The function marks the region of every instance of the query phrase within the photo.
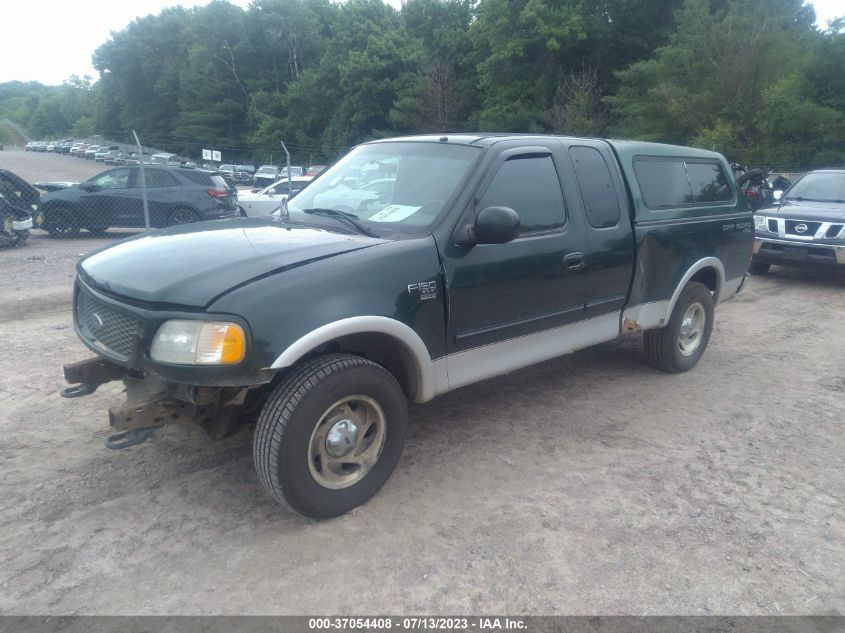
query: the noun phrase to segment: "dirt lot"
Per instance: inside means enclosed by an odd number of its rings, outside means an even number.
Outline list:
[[[118,387],[108,386],[86,399],[60,399],[61,364],[89,356],[74,334],[67,305],[75,256],[109,240],[54,241],[35,236],[25,248],[0,252],[0,336],[4,342],[0,365],[0,614],[498,613],[571,614],[828,614],[845,612],[845,400],[845,277],[775,268],[768,277],[751,279],[741,296],[719,308],[710,349],[696,369],[679,377],[659,374],[643,364],[636,339],[623,339],[455,392],[414,408],[405,452],[392,479],[371,502],[338,519],[317,523],[292,514],[265,498],[252,468],[250,431],[216,444],[197,431],[173,427],[141,446],[123,451],[105,450],[106,407],[122,398]]]

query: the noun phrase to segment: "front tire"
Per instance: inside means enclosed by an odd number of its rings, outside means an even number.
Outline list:
[[[673,310],[668,324],[661,329],[647,330],[644,334],[644,350],[647,361],[657,369],[670,373],[680,373],[688,370],[695,366],[703,354],[708,344],[712,330],[714,314],[714,307],[712,294],[706,286],[697,282],[691,282],[682,291]]]
[[[381,366],[366,359],[348,354],[332,354],[311,359],[293,369],[291,374],[276,387],[266,402],[258,419],[253,446],[254,461],[261,482],[271,497],[310,518],[327,518],[342,514],[365,502],[379,490],[393,472],[401,454],[408,422],[406,398],[394,376]]]
[[[74,237],[79,234],[80,228],[73,213],[68,209],[64,207],[56,207],[45,211],[43,228],[47,230],[48,234],[52,238],[62,239]]]

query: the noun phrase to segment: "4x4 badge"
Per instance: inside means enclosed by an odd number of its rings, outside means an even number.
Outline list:
[[[436,281],[431,281],[429,282],[425,282],[409,284],[407,287],[410,294],[413,294],[414,291],[419,291],[420,295],[420,300],[424,300],[435,299],[437,295],[436,290]]]

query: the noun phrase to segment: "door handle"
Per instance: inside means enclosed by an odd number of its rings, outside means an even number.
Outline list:
[[[586,265],[585,256],[583,252],[572,252],[563,257],[563,263],[564,267],[569,270],[577,270],[585,267]]]

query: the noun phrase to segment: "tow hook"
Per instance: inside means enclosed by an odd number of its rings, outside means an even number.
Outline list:
[[[60,395],[65,398],[74,398],[86,396],[94,393],[99,386],[108,382],[121,379],[127,372],[127,370],[102,358],[96,357],[73,363],[64,365],[64,373],[67,383],[77,383],[60,390]]]
[[[60,395],[65,398],[75,398],[89,395],[94,393],[101,383],[82,383],[80,384],[74,385],[61,389]]]
[[[141,427],[120,432],[110,436],[105,441],[105,446],[110,449],[114,450],[118,450],[141,444],[151,438],[158,426],[150,426],[148,427]]]

